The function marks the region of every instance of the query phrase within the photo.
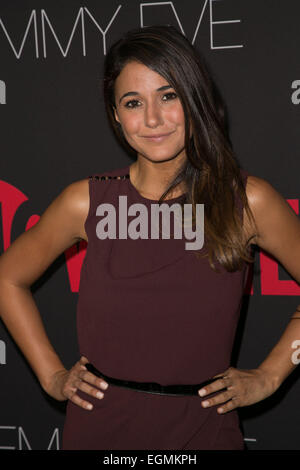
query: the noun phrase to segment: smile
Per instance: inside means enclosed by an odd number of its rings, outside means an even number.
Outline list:
[[[167,134],[160,134],[148,136],[141,136],[144,138],[150,141],[156,142],[160,142],[162,141],[171,135],[174,131]]]

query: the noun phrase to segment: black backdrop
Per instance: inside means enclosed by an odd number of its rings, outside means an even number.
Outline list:
[[[2,251],[20,234],[34,224],[53,199],[69,184],[90,174],[125,166],[132,162],[114,140],[105,118],[101,86],[103,59],[108,48],[127,29],[159,22],[173,24],[182,30],[207,59],[213,76],[227,104],[230,120],[230,134],[239,163],[252,174],[266,179],[278,190],[299,215],[299,104],[300,100],[299,39],[300,2],[296,0],[176,0],[164,2],[150,2],[106,0],[0,0],[0,82],[1,128],[0,140],[1,156],[0,190],[1,204],[0,246]],[[4,326],[0,322],[0,449],[60,449],[65,405],[49,398],[42,390],[37,380]],[[253,368],[259,365],[279,338],[299,301],[300,287],[276,260],[256,248],[254,269],[245,293],[232,364],[241,368]],[[80,271],[86,245],[82,242],[60,256],[31,288],[51,341],[68,368],[78,359],[75,317]],[[248,449],[300,449],[299,369],[297,367],[276,393],[262,402],[239,410]]]

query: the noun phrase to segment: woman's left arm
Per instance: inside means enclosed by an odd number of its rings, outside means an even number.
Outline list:
[[[250,405],[265,399],[277,390],[285,379],[296,367],[300,359],[300,305],[298,305],[289,322],[283,334],[278,342],[258,368],[249,370],[237,369],[232,367],[214,377],[221,377],[197,393],[202,397],[221,390],[219,394],[202,401],[202,406],[222,405],[216,410],[220,413],[225,413],[235,408]],[[246,191],[249,203],[256,224],[256,235],[254,243],[276,258],[293,278],[300,285],[300,220],[282,196],[266,180],[253,176],[248,176]]]

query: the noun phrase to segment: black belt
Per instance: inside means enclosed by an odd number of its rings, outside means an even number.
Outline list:
[[[198,391],[203,387],[213,382],[219,378],[213,378],[198,384],[188,385],[171,385],[163,386],[157,383],[149,382],[143,382],[127,381],[110,377],[103,374],[90,363],[87,363],[85,366],[88,371],[101,378],[102,378],[110,384],[122,387],[133,389],[137,391],[148,393],[166,395],[198,395]]]

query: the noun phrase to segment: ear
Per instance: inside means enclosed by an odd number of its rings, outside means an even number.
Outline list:
[[[114,115],[115,119],[119,124],[120,122],[118,114],[116,107],[114,107],[113,109],[114,111]]]

